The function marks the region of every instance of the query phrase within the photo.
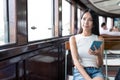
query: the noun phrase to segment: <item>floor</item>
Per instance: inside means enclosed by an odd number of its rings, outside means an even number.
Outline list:
[[[108,77],[108,80],[114,80],[116,78],[112,77]],[[68,79],[69,80],[73,80],[73,76],[69,76]]]
[[[113,77],[109,77],[109,80],[115,80],[115,78]]]

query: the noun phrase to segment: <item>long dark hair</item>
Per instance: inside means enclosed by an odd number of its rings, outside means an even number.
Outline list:
[[[88,12],[91,14],[93,20],[93,24],[92,33],[96,35],[99,35],[99,25],[98,16],[94,11],[90,9],[86,9],[81,16],[81,20],[82,19],[84,14]],[[83,30],[81,26],[80,29],[78,33],[82,33]]]

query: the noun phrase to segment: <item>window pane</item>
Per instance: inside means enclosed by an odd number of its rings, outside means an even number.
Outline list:
[[[52,0],[35,0],[37,1],[32,0],[28,0],[28,41],[32,41],[44,39],[48,38],[52,38],[53,37],[52,34],[53,25],[52,10]]]
[[[4,9],[3,11],[4,7],[3,1],[5,0],[0,0],[0,45],[5,43],[5,36],[4,38],[5,34],[5,26],[4,28],[5,24],[4,19],[5,21],[4,16]]]
[[[12,0],[8,1],[8,2],[7,4],[7,0],[0,0],[0,45],[11,43],[15,43],[16,39],[16,35],[15,32],[16,34],[15,27],[16,29],[15,23],[15,19],[16,21],[15,16],[15,0]],[[10,5],[7,5],[8,4]]]
[[[78,7],[77,12],[77,29],[79,30],[81,25],[80,22],[81,17],[80,16],[80,9]]]
[[[71,34],[70,33],[70,5],[66,0],[62,0],[62,30],[63,28],[62,33],[63,36]]]
[[[120,28],[120,18],[114,18],[114,26],[118,26],[116,27]]]
[[[7,14],[7,9],[6,0],[0,0],[0,45],[1,45],[5,44],[9,42],[8,35],[8,27]]]
[[[16,41],[16,15],[15,17],[16,13],[16,6],[15,5],[16,1],[15,3],[16,0],[8,0],[9,2],[9,26],[7,27],[10,27],[6,29],[10,31],[8,31],[9,33],[9,42],[11,43],[15,43]]]
[[[110,29],[113,27],[113,19],[111,17],[107,17],[107,23],[106,21],[107,25],[107,28]]]

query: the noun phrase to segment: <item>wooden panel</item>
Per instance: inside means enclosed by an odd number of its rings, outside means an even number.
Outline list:
[[[105,41],[105,50],[120,50],[120,41]]]
[[[120,50],[120,36],[116,36],[106,35],[102,35],[105,41],[105,50]]]
[[[28,67],[30,79],[28,80],[35,80],[35,79],[42,80],[57,80],[58,76],[57,72],[58,74],[58,58],[57,60],[58,56],[54,57],[52,55],[51,57],[49,53],[49,56],[45,56],[41,55],[36,56],[30,59],[28,63],[29,63]],[[34,79],[32,79],[33,77]]]

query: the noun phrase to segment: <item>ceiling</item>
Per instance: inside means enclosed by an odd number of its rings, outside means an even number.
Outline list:
[[[120,0],[89,0],[93,5],[102,10],[106,12],[117,14],[120,14]],[[118,6],[118,4],[119,4],[119,5]]]
[[[92,9],[98,13],[98,14],[107,16],[116,17],[120,17],[120,0],[78,0],[88,7]],[[119,4],[119,5],[118,6],[118,4]]]

